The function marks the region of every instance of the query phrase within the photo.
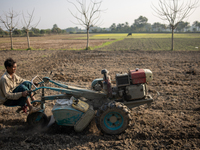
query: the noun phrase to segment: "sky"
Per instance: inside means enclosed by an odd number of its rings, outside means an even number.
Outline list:
[[[76,8],[66,0],[0,0],[0,16],[4,16],[10,9],[17,13],[23,14],[27,17],[27,13],[31,13],[34,9],[34,18],[32,24],[36,24],[40,20],[39,25],[38,23],[37,28],[42,29],[51,29],[55,23],[59,28],[64,29],[71,27],[76,27],[84,29],[84,27],[79,25],[76,19],[71,15],[70,10],[73,14],[77,14]],[[148,23],[161,22],[159,23],[169,24],[156,17],[154,12],[152,8],[152,4],[157,5],[159,0],[102,0],[101,9],[104,10],[101,14],[100,22],[99,23],[99,27],[104,28],[108,28],[114,23],[116,24],[128,22],[130,26],[133,24],[135,19],[139,18],[139,16],[144,16],[148,19]],[[198,7],[190,17],[184,20],[185,21],[190,22],[190,26],[195,21],[200,21],[200,7]],[[23,21],[22,15],[18,17],[19,22],[17,28],[21,29],[23,26],[22,20]],[[70,0],[76,4],[76,0]],[[1,22],[0,27],[4,28]],[[200,1],[199,4],[200,6]]]

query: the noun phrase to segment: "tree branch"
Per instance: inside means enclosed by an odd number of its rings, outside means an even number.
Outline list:
[[[88,6],[87,8],[86,4],[86,0],[82,0],[82,2],[81,2],[78,0],[76,0],[76,1],[80,7],[79,9],[78,6],[74,3],[68,0],[68,2],[74,6],[78,12],[81,17],[80,17],[76,14],[72,13],[71,10],[69,10],[73,17],[77,19],[78,23],[86,28],[90,27],[91,25],[95,25],[99,22],[100,14],[103,11],[101,10],[100,9],[102,1],[97,2],[95,1],[91,1]]]

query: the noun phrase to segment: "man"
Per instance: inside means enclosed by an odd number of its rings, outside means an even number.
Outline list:
[[[32,113],[36,111],[31,104],[31,103],[28,97],[29,93],[28,91],[31,90],[32,83],[23,79],[15,74],[17,66],[16,62],[11,58],[8,58],[4,63],[4,65],[6,69],[6,71],[0,80],[0,104],[2,104],[6,106],[19,106],[24,107],[26,103],[29,108],[29,113]],[[31,94],[30,96],[31,100],[34,100],[34,98]]]

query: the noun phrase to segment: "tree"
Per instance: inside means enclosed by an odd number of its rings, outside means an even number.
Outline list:
[[[64,30],[61,30],[62,35],[63,34],[66,34],[66,30],[62,29]]]
[[[160,19],[164,20],[169,22],[171,29],[172,33],[172,37],[171,50],[174,50],[174,31],[180,22],[184,20],[185,18],[189,17],[194,9],[197,8],[198,0],[191,1],[193,0],[184,1],[182,0],[182,3],[179,3],[180,0],[159,0],[158,5],[158,7],[157,7],[153,5],[153,9],[154,11]]]
[[[68,28],[65,30],[69,33],[76,33],[76,29],[72,27]]]
[[[62,32],[62,30],[56,25],[58,24],[54,24],[52,29],[51,32],[55,34],[58,34]]]
[[[15,35],[19,35],[17,36],[21,35],[22,32],[20,32],[22,31],[16,28],[13,30],[13,34]]]
[[[189,22],[185,22],[185,26],[186,32],[190,32],[190,29],[191,27]]]
[[[199,28],[200,22],[196,21],[194,21],[192,25],[196,28],[196,31],[199,31]]]
[[[46,32],[46,30],[42,29],[40,30],[40,34],[45,34]]]
[[[25,18],[24,13],[22,13],[23,15],[23,23],[22,23],[24,27],[25,28],[23,28],[26,33],[27,37],[28,49],[26,50],[31,50],[30,43],[29,35],[29,31],[34,28],[39,24],[40,20],[36,23],[37,24],[32,25],[33,19],[34,9],[31,14],[27,12],[28,16],[27,19],[28,17],[27,21]]]
[[[179,22],[179,23],[176,29],[176,30],[180,32],[184,32],[184,30],[188,27],[189,23],[190,22],[186,22],[183,21]]]
[[[123,24],[121,24],[119,23],[116,28],[117,32],[122,32],[123,30]]]
[[[110,27],[111,31],[114,32],[115,31],[117,26],[116,25],[114,22]]]
[[[183,21],[179,22],[179,23],[176,29],[178,32],[183,32],[185,27],[185,25],[184,21]]]
[[[87,34],[87,41],[86,50],[90,49],[89,46],[89,33],[90,27],[97,26],[98,26],[97,24],[99,23],[100,17],[100,13],[103,11],[100,9],[102,1],[97,2],[96,0],[90,2],[88,6],[86,3],[86,0],[82,0],[82,2],[81,2],[78,0],[75,1],[78,3],[76,6],[76,4],[70,1],[67,2],[71,3],[75,7],[78,12],[79,15],[75,14],[74,14],[69,10],[73,17],[75,17],[77,20],[79,25],[81,25],[86,28]],[[80,7],[79,9],[77,5],[79,5]]]
[[[134,20],[134,25],[138,31],[143,31],[146,29],[144,28],[147,23],[148,19],[146,17],[142,16],[138,17],[140,18]]]
[[[130,27],[129,29],[129,23],[127,22],[125,22],[124,29],[125,32],[129,32]]]
[[[200,22],[197,24],[198,28],[200,28]],[[198,31],[199,31],[199,30],[198,29]]]
[[[19,14],[18,13],[14,13],[14,12],[13,10],[9,10],[9,12],[7,12],[4,16],[4,18],[0,17],[1,24],[2,23],[3,23],[5,27],[9,32],[11,43],[11,50],[13,50],[13,44],[12,35],[13,31],[16,27],[18,23],[19,22],[15,22],[15,18],[17,18]]]
[[[47,34],[51,34],[51,29],[46,29],[45,32]]]
[[[0,35],[4,36],[2,35],[4,35],[4,31],[0,26]]]
[[[166,31],[167,27],[165,24],[162,24],[158,22],[154,22],[156,23],[152,24],[152,28],[154,32],[161,32]]]
[[[161,27],[161,24],[159,22],[155,22],[152,26],[153,31],[158,32],[160,32],[161,28],[160,30]]]
[[[37,28],[32,27],[31,30],[34,34],[40,34],[40,30]]]
[[[53,30],[54,29],[58,28],[57,24],[54,24],[53,26]]]
[[[152,28],[151,24],[150,23],[146,23],[145,28],[147,32],[151,32]]]

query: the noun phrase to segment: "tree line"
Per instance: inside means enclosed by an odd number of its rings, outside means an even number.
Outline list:
[[[108,28],[92,27],[91,27],[89,32],[92,33],[140,33],[147,33],[166,32],[171,32],[171,28],[170,25],[163,24],[158,22],[156,22],[152,24],[148,23],[148,18],[144,17],[145,16],[141,16],[136,19],[135,19],[133,24],[131,25],[130,26],[128,22],[118,24],[114,23]],[[32,27],[29,32],[30,37],[31,36],[35,36],[55,34],[64,34],[68,33],[72,34],[79,33],[84,33],[87,31],[86,30],[76,27],[72,27],[64,29],[60,29],[57,24],[54,24],[52,28],[50,29],[40,29]],[[189,22],[187,22],[181,21],[175,30],[175,32],[200,32],[200,22],[198,21],[194,21],[191,26]],[[16,36],[26,36],[26,28],[24,27],[21,29],[15,28],[13,31],[13,35]],[[0,35],[3,36],[9,35],[9,32],[4,30],[0,27]]]
[[[117,26],[114,22],[110,27],[110,32],[114,32],[118,33],[123,32],[127,32],[138,33],[145,32],[149,33],[154,32],[171,32],[171,26],[166,24],[161,24],[163,23],[156,22],[152,24],[148,23],[148,18],[147,18],[143,16],[138,17],[140,18],[135,19],[133,24],[131,25],[127,24],[129,23],[127,22],[121,24],[117,24]],[[175,30],[175,32],[199,32],[200,30],[200,22],[197,21],[193,22],[192,27],[189,22],[180,21],[178,25]]]
[[[54,24],[52,29],[40,29],[32,27],[29,32],[29,35],[32,36],[38,36],[46,34],[48,35],[49,34],[64,34],[68,32],[64,29],[60,29],[57,25],[58,24]],[[13,31],[13,35],[18,36],[26,36],[26,28],[24,27],[21,29],[15,28]],[[9,35],[9,32],[4,30],[1,27],[0,30],[0,35],[3,36]]]

